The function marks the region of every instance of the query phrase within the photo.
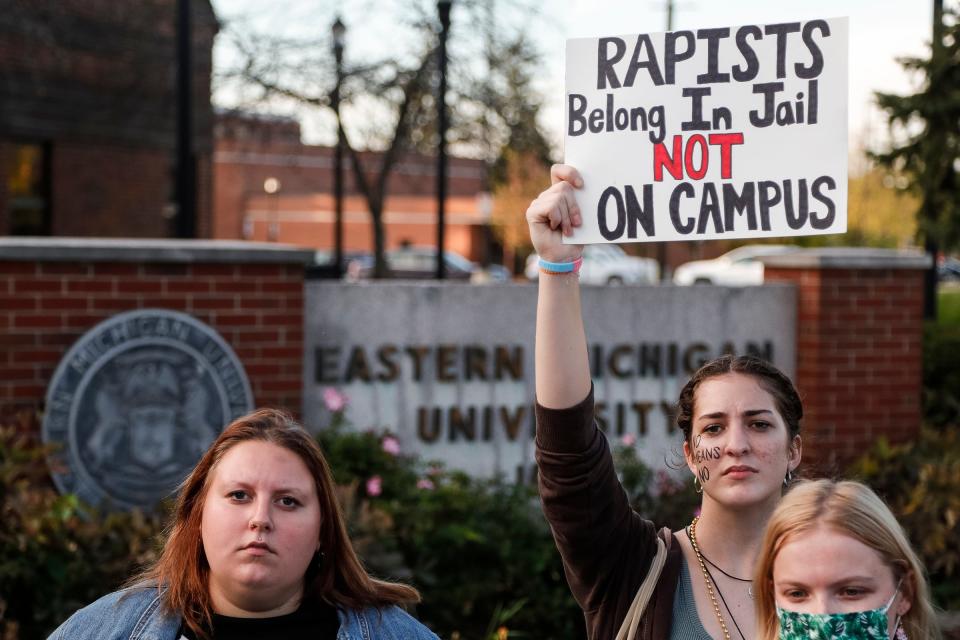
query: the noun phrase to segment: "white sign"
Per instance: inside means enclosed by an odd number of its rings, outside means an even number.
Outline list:
[[[633,242],[799,236],[846,232],[847,201],[847,18],[572,40],[567,41],[565,162],[580,170],[585,186],[576,195],[584,223],[567,243]]]

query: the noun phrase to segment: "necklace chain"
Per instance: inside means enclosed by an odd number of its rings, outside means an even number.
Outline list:
[[[746,583],[752,583],[752,580],[748,579],[739,578],[730,574],[725,571],[701,552],[701,554],[706,563],[710,565],[716,569],[725,576],[733,580]]]
[[[730,640],[731,637],[720,609],[716,596],[713,584],[696,540],[696,526],[700,517],[696,515],[687,530],[691,543],[702,571],[704,579],[715,613],[723,634],[724,640]]]
[[[730,616],[734,626],[743,640],[745,640],[745,637],[741,630],[734,614],[727,603],[723,594],[712,573],[708,568],[707,570],[710,577],[714,583],[717,595],[719,595],[720,599]]]
[[[701,555],[706,562],[708,564],[716,569],[725,576],[730,579],[736,581],[746,583],[748,584],[747,593],[751,600],[755,599],[754,593],[752,587],[752,580],[739,578],[728,573],[707,557],[701,550]],[[717,588],[719,592],[719,587],[717,587]]]

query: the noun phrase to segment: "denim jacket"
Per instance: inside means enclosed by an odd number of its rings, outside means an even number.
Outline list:
[[[178,640],[178,632],[182,621],[180,616],[166,611],[162,604],[162,593],[155,587],[134,587],[109,594],[73,614],[47,640]],[[337,610],[341,624],[336,640],[397,640],[406,639],[438,640],[437,636],[408,614],[394,605],[380,609],[370,607],[359,610]]]

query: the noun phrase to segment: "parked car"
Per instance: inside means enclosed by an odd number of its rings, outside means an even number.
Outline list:
[[[941,257],[938,261],[938,280],[942,282],[960,282],[960,260],[952,257]]]
[[[387,252],[385,257],[392,277],[399,279],[427,279],[434,278],[436,274],[436,249],[432,247],[406,247]],[[444,251],[445,276],[448,280],[469,281],[479,269],[477,265],[461,255],[451,251]],[[365,255],[349,262],[346,269],[346,280],[358,280],[371,278],[374,270],[374,259],[372,255]]]
[[[331,278],[344,277],[351,263],[355,261],[362,261],[370,256],[366,252],[352,250],[350,251],[344,251],[342,258],[342,273],[335,264],[335,253],[330,250],[317,250],[314,254],[314,261],[306,266],[306,275],[308,279],[326,279]]]
[[[793,245],[757,244],[741,246],[711,260],[697,260],[680,265],[674,272],[673,282],[679,285],[702,284],[713,284],[727,286],[742,286],[763,284],[763,263],[757,260],[761,257],[782,254],[794,251],[800,248]]]
[[[513,278],[512,272],[505,266],[498,264],[492,263],[484,267],[480,267],[474,273],[471,281],[475,283],[485,283],[510,282]]]
[[[584,284],[604,285],[635,284],[653,284],[659,281],[659,268],[656,260],[649,258],[641,258],[628,255],[622,248],[614,244],[597,244],[584,246],[583,261],[580,273],[580,281]],[[539,276],[539,256],[533,253],[527,260],[525,274],[529,280],[537,280]]]

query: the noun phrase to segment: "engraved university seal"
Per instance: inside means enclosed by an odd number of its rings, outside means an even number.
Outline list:
[[[149,507],[172,492],[227,423],[252,409],[252,395],[247,377],[235,353],[216,331],[187,314],[155,308],[122,313],[100,323],[77,341],[61,361],[48,388],[42,431],[44,441],[56,445],[53,478],[61,493],[74,493],[89,503],[129,507]]]

